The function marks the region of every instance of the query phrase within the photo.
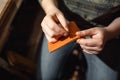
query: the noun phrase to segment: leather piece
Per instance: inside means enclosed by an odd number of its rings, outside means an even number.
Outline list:
[[[76,40],[76,39],[79,37],[75,35],[76,31],[79,31],[79,29],[74,21],[72,21],[68,24],[69,30],[69,36],[65,37],[61,37],[57,42],[53,43],[48,42],[48,48],[50,53],[51,53],[56,50],[71,42]]]

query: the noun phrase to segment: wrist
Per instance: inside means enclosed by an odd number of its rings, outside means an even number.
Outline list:
[[[54,10],[56,7],[57,9],[57,1],[55,0],[42,0],[41,3],[41,5],[43,9],[45,12],[46,13],[47,13]]]
[[[107,26],[109,27],[106,27],[107,33],[108,31],[108,37],[109,35],[110,39],[115,37],[119,35],[120,35],[120,17],[117,18],[111,22],[112,23]]]
[[[112,28],[111,30],[111,27],[107,26],[109,27],[105,27],[106,31],[106,36],[107,40],[109,40],[117,36],[116,30],[115,32]]]

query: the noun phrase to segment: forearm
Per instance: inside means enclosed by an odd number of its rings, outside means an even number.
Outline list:
[[[116,36],[120,35],[120,17],[116,18],[111,24],[108,25],[110,26],[106,27],[106,29],[108,32],[108,39],[110,39]]]
[[[49,12],[52,8],[57,7],[57,0],[39,0],[40,3],[42,7],[45,12],[45,13]]]

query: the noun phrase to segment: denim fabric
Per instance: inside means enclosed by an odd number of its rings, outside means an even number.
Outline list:
[[[74,47],[76,43],[71,43],[65,46],[64,47],[57,50],[50,54],[48,51],[47,42],[46,38],[44,36],[41,49],[40,53],[41,53],[39,60],[41,62],[37,63],[39,64],[38,67],[38,71],[37,76],[38,80],[58,80],[59,78],[59,77],[61,70],[62,69],[65,62],[68,56]]]
[[[115,70],[112,69],[101,60],[100,59],[100,58],[95,55],[91,55],[91,54],[84,53],[85,55],[85,56],[87,63],[87,69],[86,76],[87,80],[117,80],[118,76],[117,78],[118,74]]]
[[[47,41],[45,37],[44,37],[42,42],[42,46],[40,52],[41,53],[38,60],[38,64],[37,68],[38,66],[37,73],[37,80],[59,80],[60,78],[60,74],[64,65],[65,61],[66,61],[67,57],[69,57],[70,52],[72,51],[76,44],[74,42],[67,45],[62,48],[61,48],[57,50],[51,54],[48,52]],[[117,76],[118,76],[117,72],[113,70],[103,62],[95,55],[92,55],[85,53],[84,52],[87,63],[87,70],[86,74],[87,80],[117,80]]]

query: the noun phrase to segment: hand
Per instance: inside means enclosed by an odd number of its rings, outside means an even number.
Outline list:
[[[77,39],[76,43],[77,41],[78,45],[79,43],[84,52],[91,54],[97,54],[102,50],[107,39],[107,35],[108,37],[107,33],[108,35],[106,28],[94,27],[96,28],[93,28],[81,31],[76,32],[76,36],[77,35],[81,38]],[[87,36],[91,37],[89,38],[84,38]]]
[[[63,14],[60,10],[55,7],[54,7],[50,9],[48,9],[50,10],[46,12],[46,15],[43,20],[41,24],[43,32],[44,32],[46,37],[48,41],[53,43],[57,41],[59,38],[59,37],[63,36],[67,36],[68,34],[68,29],[66,20]]]

